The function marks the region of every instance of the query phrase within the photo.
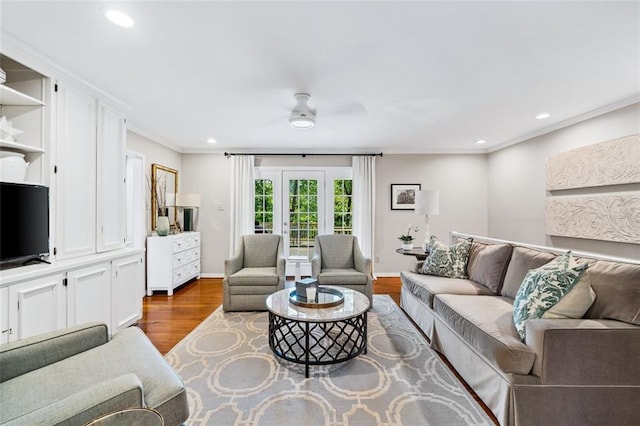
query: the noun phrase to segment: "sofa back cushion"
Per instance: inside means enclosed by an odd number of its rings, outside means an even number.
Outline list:
[[[509,244],[486,244],[474,241],[471,247],[467,268],[467,274],[470,279],[487,287],[495,294],[499,294],[511,255],[513,247]]]
[[[596,298],[593,304],[583,317],[593,319],[613,319],[640,326],[640,265],[600,260],[583,259],[580,261],[588,261],[591,285],[596,294]]]
[[[500,291],[501,295],[514,299],[525,276],[529,270],[538,268],[554,259],[557,256],[551,253],[517,246],[513,248],[512,256],[507,269],[502,287]]]

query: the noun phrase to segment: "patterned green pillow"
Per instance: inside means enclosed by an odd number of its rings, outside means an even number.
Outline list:
[[[533,318],[541,318],[545,312],[557,304],[566,294],[570,292],[588,267],[588,264],[578,264],[574,262],[569,251],[537,269],[532,269],[528,271],[516,295],[514,302],[513,317],[516,328],[521,339],[525,339],[525,325],[527,320]]]
[[[429,255],[424,261],[421,273],[431,275],[453,278],[468,278],[466,270],[472,243],[472,238],[465,239],[449,247],[438,240],[435,236],[431,236],[429,244]]]

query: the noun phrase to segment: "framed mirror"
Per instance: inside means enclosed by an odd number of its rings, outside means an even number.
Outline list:
[[[169,218],[169,223],[173,225],[177,220],[177,208],[175,205],[175,199],[178,188],[178,171],[156,163],[152,164],[151,183],[151,229],[156,230],[156,220],[159,215],[167,215]]]

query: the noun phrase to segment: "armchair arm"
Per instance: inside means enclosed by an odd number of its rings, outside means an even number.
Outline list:
[[[317,278],[321,271],[321,251],[318,238],[316,237],[315,241],[314,250],[314,254],[311,260],[312,277]]]
[[[354,248],[353,252],[354,256],[354,265],[356,270],[369,276],[371,273],[371,259],[364,256],[358,244],[356,239],[354,243]]]
[[[286,259],[284,256],[284,251],[283,240],[281,236],[279,241],[278,248],[276,264],[276,272],[279,278],[278,288],[283,289],[286,282]]]
[[[31,412],[15,420],[15,424],[22,425],[49,424],[85,424],[97,418],[110,413],[126,409],[144,407],[144,399],[143,385],[136,375],[129,373],[92,386],[64,399]]]
[[[0,346],[0,383],[26,373],[57,362],[103,344],[109,341],[108,329],[106,325],[97,321],[35,336]]]
[[[242,269],[243,265],[243,257],[241,253],[236,253],[234,256],[227,259],[226,258],[224,263],[225,267],[225,276],[227,277]]]
[[[535,351],[536,356],[532,373],[540,377],[543,385],[640,385],[640,364],[637,357],[640,352],[640,327],[634,325],[612,320],[562,319],[532,319],[527,321],[525,343]]]

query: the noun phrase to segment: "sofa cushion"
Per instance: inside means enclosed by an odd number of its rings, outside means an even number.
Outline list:
[[[431,236],[429,244],[429,256],[425,259],[421,273],[423,274],[439,276],[451,278],[468,278],[466,271],[472,239],[464,239],[451,246],[448,246],[438,240],[435,236]]]
[[[467,279],[455,279],[428,275],[424,275],[407,271],[402,271],[401,276],[402,285],[405,289],[417,297],[429,306],[433,310],[433,300],[435,295],[440,294],[481,295],[494,295],[487,287]]]
[[[273,285],[277,285],[279,278],[275,267],[246,267],[228,277],[229,286],[252,286]]]
[[[513,315],[515,326],[521,339],[525,339],[525,325],[527,320],[533,318],[541,318],[544,313],[559,302],[563,297],[571,291],[588,266],[586,263],[578,264],[573,260],[571,253],[567,252],[548,263],[538,268],[530,270],[525,277],[519,289],[514,302]]]
[[[640,265],[627,263],[598,260],[588,260],[591,285],[596,295],[596,299],[584,318],[601,319],[613,319],[640,326]]]
[[[435,297],[434,304],[434,309],[442,320],[450,327],[488,362],[500,369],[503,373],[529,374],[533,366],[535,353],[521,341],[513,323],[512,315],[513,307],[510,299],[499,296],[487,296],[481,297],[466,295],[458,295],[440,294]]]
[[[322,269],[320,274],[318,276],[318,280],[319,284],[336,285],[366,285],[368,281],[368,275],[360,272],[354,269]]]
[[[471,246],[467,268],[467,274],[470,279],[487,287],[495,294],[499,294],[511,255],[513,247],[509,244],[486,244],[474,241]]]
[[[513,250],[511,258],[509,262],[500,294],[507,297],[514,299],[525,276],[530,269],[534,269],[548,263],[557,256],[553,254],[523,247],[515,246]]]

